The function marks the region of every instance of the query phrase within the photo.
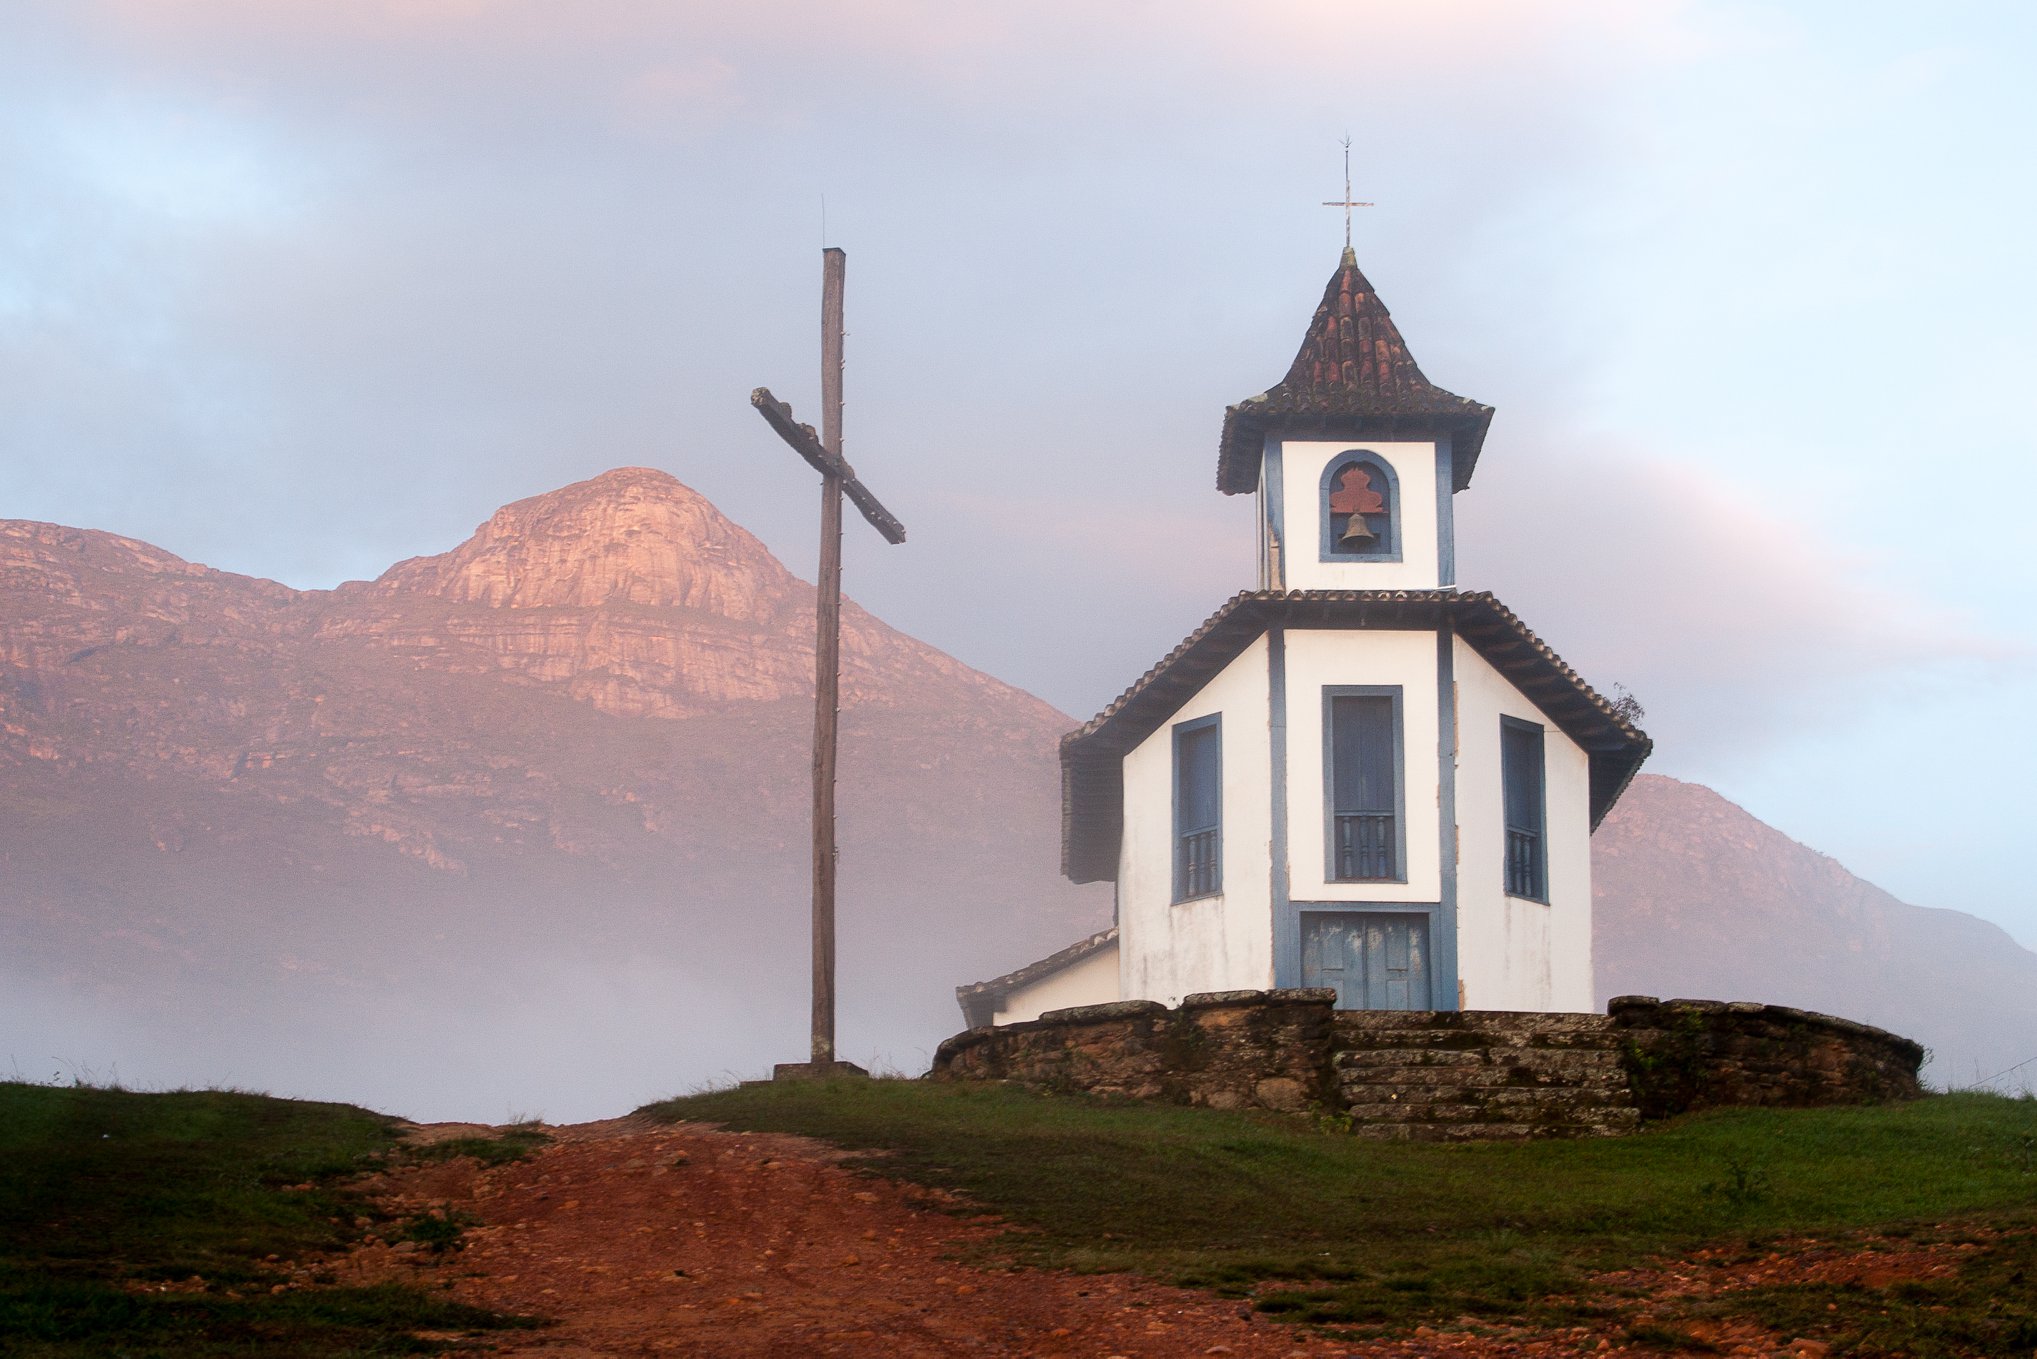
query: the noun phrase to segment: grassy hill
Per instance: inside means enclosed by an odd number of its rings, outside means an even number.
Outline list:
[[[1254,1307],[1357,1338],[1460,1323],[1542,1331],[1580,1321],[1622,1323],[1630,1340],[1699,1351],[1706,1324],[1741,1316],[1789,1336],[1824,1337],[1837,1353],[1925,1355],[2027,1354],[2037,1347],[2037,1100],[1961,1094],[1878,1108],[1724,1111],[1678,1119],[1625,1139],[1501,1144],[1380,1143],[1265,1117],[1032,1095],[1002,1088],[908,1082],[757,1084],[652,1105],[646,1113],[752,1130],[794,1132],[877,1153],[880,1172],[946,1189],[1020,1227],[987,1249],[1016,1265],[1133,1271],[1252,1298]],[[1943,1246],[1959,1266],[1943,1275],[1877,1289],[1808,1281],[1738,1290],[1728,1300],[1651,1301],[1647,1281],[1608,1283],[1603,1276],[1646,1262],[1700,1255],[1725,1263],[1804,1250],[1806,1245],[1894,1254]]]
[[[351,1356],[434,1352],[447,1346],[419,1331],[470,1332],[532,1323],[460,1305],[413,1286],[339,1287],[320,1263],[371,1233],[430,1235],[430,1224],[389,1223],[348,1181],[399,1156],[397,1120],[350,1106],[214,1091],[147,1094],[108,1089],[0,1083],[0,1354],[34,1359],[76,1356],[196,1356],[270,1354],[335,1359]]]
[[[1608,1334],[1633,1350],[1702,1352],[1735,1324],[1825,1341],[1835,1355],[2025,1355],[2037,1348],[2037,1099],[1946,1095],[1888,1108],[1721,1112],[1671,1121],[1622,1140],[1477,1145],[1392,1144],[1353,1139],[1331,1123],[1033,1095],[1005,1088],[881,1081],[745,1086],[652,1105],[650,1116],[811,1135],[863,1153],[869,1170],[948,1191],[951,1203],[995,1212],[1017,1229],[976,1248],[980,1266],[1132,1271],[1237,1297],[1263,1313],[1353,1337],[1413,1335],[1425,1326],[1508,1337]],[[334,1257],[369,1235],[444,1247],[448,1221],[391,1217],[365,1195],[357,1177],[408,1158],[467,1153],[494,1160],[523,1154],[537,1134],[411,1147],[394,1120],[362,1109],[215,1091],[156,1094],[0,1082],[0,1354],[32,1356],[382,1355],[456,1348],[497,1329],[541,1323],[453,1303],[439,1287],[342,1287]],[[1730,1274],[1734,1287],[1692,1291],[1675,1281]]]

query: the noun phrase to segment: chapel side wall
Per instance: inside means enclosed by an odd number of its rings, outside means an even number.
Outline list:
[[[1108,1003],[1120,999],[1119,948],[1113,943],[1062,969],[1029,985],[1013,989],[992,1016],[992,1024],[1003,1025],[1034,1020],[1046,1011]]]
[[[1434,903],[1441,901],[1441,866],[1439,836],[1438,694],[1436,634],[1431,631],[1289,629],[1286,633],[1289,886],[1292,901]],[[1405,882],[1332,882],[1329,876],[1324,690],[1331,686],[1392,686],[1401,689],[1403,823]]]
[[[1467,1009],[1580,1012],[1593,1008],[1592,929],[1588,754],[1469,645],[1458,639],[1453,648],[1457,696],[1458,956]],[[1509,896],[1504,889],[1504,807],[1501,780],[1500,732],[1502,715],[1538,724],[1544,730],[1546,843],[1549,898],[1547,904]]]
[[[1124,825],[1118,877],[1121,997],[1175,1005],[1190,993],[1266,988],[1273,984],[1269,843],[1271,838],[1271,761],[1268,729],[1267,640],[1262,636],[1248,647],[1123,760]],[[1173,734],[1176,724],[1221,712],[1222,892],[1178,904],[1173,899]]]
[[[1268,437],[1269,450],[1277,443],[1281,468],[1284,589],[1435,589],[1441,582],[1441,532],[1437,497],[1438,447],[1434,441],[1302,440]],[[1322,478],[1330,463],[1353,449],[1375,453],[1392,468],[1398,484],[1401,561],[1321,561]]]

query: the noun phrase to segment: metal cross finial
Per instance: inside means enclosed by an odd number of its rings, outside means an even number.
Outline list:
[[[1375,206],[1370,202],[1354,201],[1351,196],[1349,157],[1351,139],[1348,135],[1343,139],[1345,194],[1341,202],[1325,201],[1322,205],[1344,208],[1345,217],[1345,247],[1347,251],[1351,248],[1352,241],[1351,224],[1351,209],[1355,207],[1364,207]]]

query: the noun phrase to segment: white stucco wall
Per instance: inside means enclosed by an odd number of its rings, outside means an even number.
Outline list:
[[[1442,580],[1441,549],[1437,504],[1438,448],[1434,442],[1348,440],[1322,441],[1267,438],[1268,448],[1279,445],[1285,538],[1281,545],[1282,578],[1268,581],[1274,589],[1435,589]],[[1354,449],[1375,453],[1392,468],[1398,485],[1401,560],[1397,562],[1321,561],[1322,479],[1329,464]],[[1268,537],[1264,524],[1271,502],[1261,486],[1262,546]]]
[[[1460,640],[1454,644],[1459,740],[1456,803],[1459,830],[1458,953],[1467,1009],[1587,1011],[1593,1008],[1589,799],[1588,755],[1472,648]],[[1549,900],[1546,904],[1508,896],[1504,890],[1504,811],[1501,777],[1500,736],[1502,715],[1541,725],[1544,729],[1546,846]]]
[[[1343,631],[1290,629],[1286,633],[1290,898],[1299,901],[1439,902],[1441,895],[1439,808],[1437,634],[1426,631]],[[1405,843],[1404,882],[1330,882],[1326,822],[1327,797],[1324,740],[1324,688],[1349,685],[1397,686],[1401,689],[1403,802]]]
[[[1118,877],[1121,997],[1175,1003],[1193,992],[1268,987],[1273,985],[1270,888],[1271,778],[1266,639],[1262,636],[1217,674],[1169,720],[1124,758],[1124,826]],[[1181,903],[1173,902],[1173,730],[1177,724],[1221,712],[1222,816],[1222,893]]]
[[[1008,994],[1002,1006],[994,1012],[992,1022],[999,1025],[1033,1020],[1049,1010],[1104,1003],[1120,999],[1119,984],[1119,946],[1114,942],[1068,967]]]

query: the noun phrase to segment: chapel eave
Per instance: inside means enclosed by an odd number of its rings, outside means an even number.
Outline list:
[[[1123,757],[1162,725],[1211,678],[1272,627],[1336,630],[1435,628],[1449,625],[1588,754],[1591,828],[1608,813],[1653,748],[1647,734],[1629,722],[1489,592],[1439,590],[1240,592],[1086,725],[1062,739],[1064,874],[1077,883],[1115,879],[1123,824]]]
[[[1331,439],[1449,439],[1451,447],[1451,490],[1460,492],[1469,486],[1495,410],[1467,400],[1460,411],[1353,409],[1345,405],[1298,398],[1277,389],[1227,408],[1220,441],[1217,489],[1227,495],[1249,494],[1258,488],[1266,435],[1274,434]]]

